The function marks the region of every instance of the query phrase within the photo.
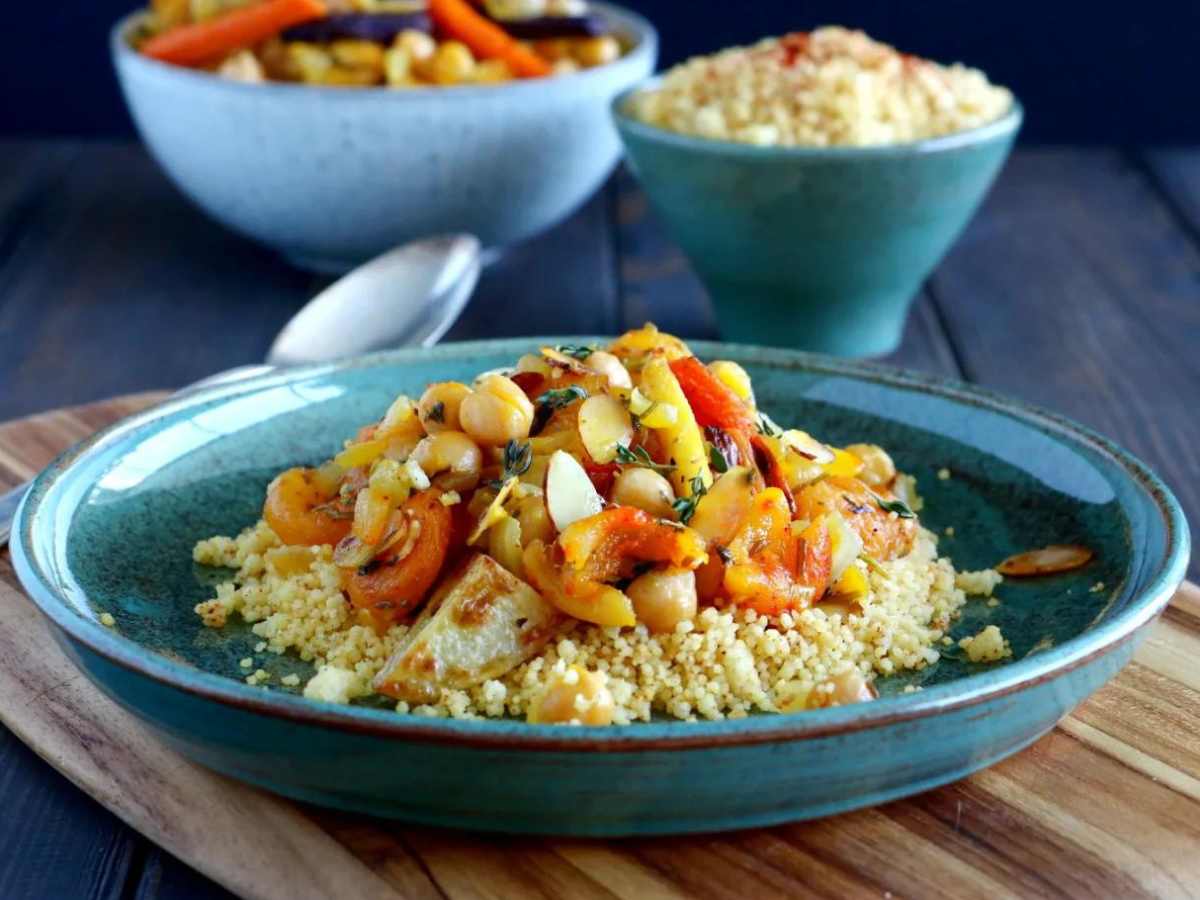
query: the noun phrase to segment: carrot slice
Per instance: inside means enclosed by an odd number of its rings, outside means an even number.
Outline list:
[[[217,59],[234,50],[254,45],[288,28],[327,16],[327,9],[320,0],[267,0],[262,3],[233,10],[209,21],[180,26],[149,39],[140,48],[144,55],[165,62],[185,66],[197,66]]]
[[[429,12],[437,27],[448,36],[463,42],[476,56],[503,60],[518,77],[542,77],[551,74],[550,64],[543,58],[514,39],[498,25],[479,14],[464,0],[429,0],[428,5]]]

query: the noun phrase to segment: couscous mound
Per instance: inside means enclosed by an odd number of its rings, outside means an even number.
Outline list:
[[[629,111],[646,123],[693,136],[764,146],[869,146],[918,141],[979,127],[1002,117],[1013,107],[1010,91],[991,84],[982,72],[959,65],[944,66],[905,54],[858,31],[826,26],[809,33],[800,32],[691,59],[667,71],[658,86],[634,94]]]

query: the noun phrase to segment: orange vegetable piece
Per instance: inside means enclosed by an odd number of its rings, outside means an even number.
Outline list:
[[[264,505],[263,517],[284,544],[296,546],[335,545],[350,532],[351,524],[350,517],[353,512],[353,503],[347,504],[337,497],[331,497],[318,487],[314,479],[315,472],[311,469],[293,468],[282,473],[271,482]],[[316,508],[335,502],[340,518],[329,511]]]
[[[806,608],[818,597],[815,588],[800,581],[802,541],[791,533],[791,516],[783,493],[776,488],[768,488],[756,496],[742,526],[728,548],[733,561],[725,566],[723,590],[737,605],[752,608],[764,615],[776,616],[787,610]],[[819,574],[815,561],[809,577],[814,577]],[[828,549],[828,533],[824,541]]]
[[[215,60],[237,49],[251,46],[276,35],[287,28],[325,17],[328,13],[324,4],[318,0],[267,0],[263,2],[230,11],[208,21],[182,25],[151,38],[141,45],[141,52],[154,59],[183,66],[198,66]]]
[[[880,561],[886,561],[906,555],[911,549],[917,530],[916,519],[895,518],[881,508],[872,491],[859,478],[831,476],[806,487],[796,495],[796,518],[814,521],[831,512],[838,512],[863,541],[865,552]],[[895,496],[883,488],[874,488],[875,493],[887,501]]]
[[[818,600],[828,589],[832,566],[832,543],[827,524],[823,519],[814,521],[799,536],[792,534],[790,513],[781,490],[769,488],[758,495],[739,532],[728,548],[732,562],[725,567],[722,589],[738,605],[751,608],[764,615],[777,616],[786,611],[806,608]]]
[[[549,62],[514,39],[498,25],[483,16],[463,0],[429,0],[428,5],[429,14],[440,31],[462,42],[478,57],[504,60],[516,75],[523,78],[548,76],[552,71]]]
[[[822,518],[812,522],[798,537],[798,559],[796,581],[814,589],[814,600],[821,598],[828,589],[832,570],[832,542],[826,520]]]
[[[750,434],[756,432],[756,424],[753,416],[742,400],[710,371],[694,355],[669,361],[669,366],[679,383],[700,427],[712,426],[721,428],[731,433]]]
[[[626,595],[616,588],[600,582],[581,579],[570,569],[563,570],[553,564],[552,549],[545,547],[541,541],[534,540],[525,548],[522,561],[526,579],[549,603],[560,611],[575,618],[604,626],[630,627],[636,624],[636,617],[632,603]]]
[[[411,495],[400,507],[398,512],[410,521],[410,526],[419,525],[420,531],[409,553],[394,562],[389,560],[387,551],[378,559],[358,569],[342,569],[341,585],[355,608],[369,614],[379,628],[412,618],[420,606],[439,575],[447,558],[454,524],[452,509],[442,504],[438,491],[427,490]]]
[[[573,577],[579,581],[607,582],[631,575],[632,567],[639,562],[662,563],[694,570],[708,559],[704,538],[693,530],[662,522],[643,510],[627,506],[617,506],[576,522],[568,527],[560,536],[557,543],[562,550],[567,569],[574,569]]]

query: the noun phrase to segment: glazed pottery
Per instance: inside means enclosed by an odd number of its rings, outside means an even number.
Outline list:
[[[762,147],[686,136],[640,122],[626,112],[631,91],[613,101],[613,113],[633,171],[654,208],[689,259],[714,301],[722,338],[851,356],[887,354],[899,344],[907,314],[921,285],[971,219],[1007,158],[1023,118],[1019,104],[993,124],[942,138],[882,147]],[[657,79],[631,90],[654,89]]]
[[[305,699],[279,679],[312,670],[295,657],[254,652],[258,638],[242,623],[206,629],[192,610],[228,572],[193,565],[191,546],[211,534],[233,534],[257,520],[268,480],[283,468],[327,459],[361,423],[377,419],[399,392],[417,395],[428,381],[467,380],[548,342],[531,338],[392,352],[345,363],[300,368],[205,390],[128,419],[71,450],[40,476],[22,508],[12,550],[17,573],[70,657],[88,677],[173,746],[205,765],[288,796],[333,807],[428,823],[507,832],[616,835],[704,831],[762,825],[830,814],[925,790],[990,764],[1034,741],[1124,665],[1184,576],[1190,541],[1176,500],[1137,459],[1079,425],[980,390],[924,375],[761,348],[695,343],[699,356],[740,360],[753,377],[761,407],[781,423],[796,424],[836,444],[868,440],[888,447],[901,469],[915,475],[925,502],[921,521],[941,537],[941,548],[962,570],[985,568],[1009,554],[1054,543],[1079,543],[1094,549],[1095,561],[1076,573],[1000,584],[997,607],[974,597],[950,631],[956,640],[995,622],[1012,644],[1011,662],[975,666],[953,645],[934,666],[879,681],[881,700],[794,714],[699,722],[667,720],[599,728],[536,726],[517,720],[438,720],[397,713],[381,701],[341,707]],[[244,657],[271,673],[270,688],[245,684]]]
[[[288,83],[245,84],[146,58],[131,48],[128,39],[140,16],[128,16],[113,29],[110,41],[114,63],[129,110],[148,149],[177,186],[208,214],[237,233],[271,246],[301,266],[329,272],[342,272],[396,245],[431,235],[463,232],[476,235],[487,247],[517,243],[556,224],[580,206],[608,177],[620,156],[620,145],[607,110],[613,96],[653,71],[657,52],[657,33],[641,16],[615,6],[597,2],[594,9],[631,45],[619,61],[573,75],[492,85],[423,87],[409,89],[320,87]]]

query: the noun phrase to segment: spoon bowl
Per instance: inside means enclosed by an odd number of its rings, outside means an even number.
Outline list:
[[[267,353],[267,364],[284,365],[342,358],[390,346],[431,346],[441,338],[459,316],[473,292],[481,271],[481,245],[477,238],[464,234],[452,234],[418,241],[390,250],[350,272],[317,295],[286,324]]]

